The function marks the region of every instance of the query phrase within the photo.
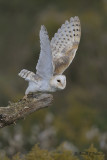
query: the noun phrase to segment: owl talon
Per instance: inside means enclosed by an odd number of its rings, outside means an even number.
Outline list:
[[[27,93],[27,98],[32,98],[33,97],[33,93],[32,92],[28,94]]]
[[[25,100],[27,100],[27,95],[26,95],[22,98]]]
[[[26,94],[23,98],[25,100],[29,99],[27,98],[32,98],[33,97],[33,93],[28,93],[30,94]]]

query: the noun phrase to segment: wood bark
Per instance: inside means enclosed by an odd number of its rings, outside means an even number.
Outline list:
[[[17,120],[23,119],[24,118],[30,114],[40,109],[46,108],[47,107],[52,103],[53,97],[51,94],[47,94],[43,93],[44,94],[34,94],[30,96],[29,96],[26,98],[24,98],[19,101],[15,103],[10,102],[8,106],[6,107],[0,107],[0,128],[2,128],[8,125],[15,124]]]

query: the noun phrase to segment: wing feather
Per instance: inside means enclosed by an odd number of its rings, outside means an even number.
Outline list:
[[[53,62],[55,66],[55,69],[54,74],[62,74],[67,68],[71,63],[75,56],[76,52],[77,51],[80,40],[81,34],[81,30],[80,21],[78,17],[74,17],[73,19],[71,16],[70,21],[65,21],[65,24],[62,25],[60,29],[58,29],[58,31],[52,39],[51,42],[51,47],[53,58]]]
[[[45,27],[46,26],[41,26],[40,35],[40,43],[41,49],[39,58],[36,68],[37,72],[35,73],[37,74],[41,77],[44,78],[48,78],[52,77],[53,73],[53,64],[52,55],[50,43],[47,31]]]

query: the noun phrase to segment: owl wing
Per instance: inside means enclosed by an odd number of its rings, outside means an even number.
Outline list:
[[[58,31],[52,39],[51,42],[51,47],[53,58],[53,63],[55,67],[54,75],[55,74],[62,74],[68,67],[71,63],[75,56],[76,52],[77,51],[80,40],[81,34],[81,30],[80,21],[78,17],[74,17],[73,19],[71,16],[70,21],[65,21],[65,24],[62,25],[60,29],[58,29]]]
[[[54,69],[53,65],[52,54],[51,49],[50,42],[47,31],[45,27],[46,26],[41,26],[40,35],[40,43],[41,49],[39,59],[36,67],[36,71],[37,69],[36,74],[37,74],[41,77],[44,78],[48,78],[52,77],[54,71],[52,70],[54,70],[53,67]]]

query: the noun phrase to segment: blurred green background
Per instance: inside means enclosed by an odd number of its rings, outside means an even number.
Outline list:
[[[73,16],[79,16],[81,21],[82,33],[80,44],[75,58],[68,70],[64,73],[67,77],[67,88],[63,91],[54,93],[54,102],[52,106],[46,109],[41,110],[31,115],[13,126],[6,127],[0,130],[0,152],[4,154],[12,155],[18,152],[25,153],[29,151],[34,144],[39,143],[41,148],[44,148],[50,150],[57,148],[61,143],[66,148],[76,151],[81,151],[85,148],[89,147],[92,143],[100,150],[106,153],[107,151],[107,72],[107,6],[107,0],[58,0],[5,0],[0,0],[0,106],[6,106],[9,101],[16,101],[23,97],[27,84],[24,80],[17,76],[20,70],[24,68],[35,72],[35,68],[39,55],[40,48],[39,35],[40,26],[44,24],[49,32],[50,40],[59,27],[68,19]]]

